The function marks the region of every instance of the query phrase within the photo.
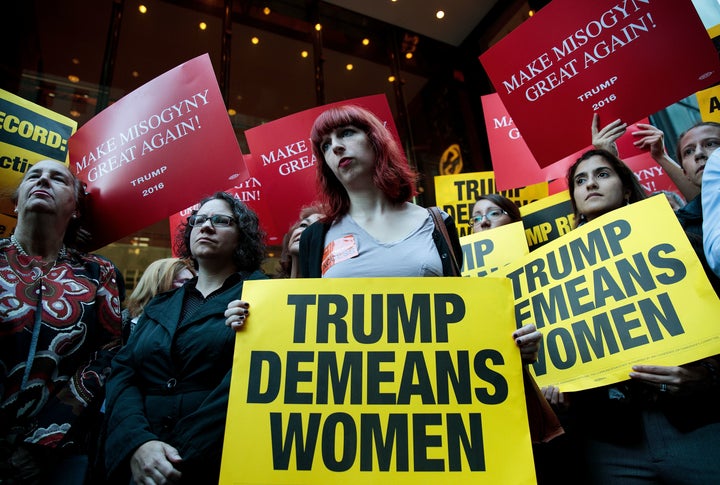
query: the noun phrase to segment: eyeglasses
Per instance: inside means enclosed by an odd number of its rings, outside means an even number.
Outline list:
[[[469,222],[470,227],[481,223],[485,217],[489,222],[493,222],[499,220],[503,215],[507,215],[507,212],[503,210],[492,210],[484,214],[479,214],[472,217]]]
[[[219,227],[228,227],[232,225],[236,220],[231,216],[218,214],[211,216],[197,214],[191,215],[188,219],[188,223],[191,227],[202,226],[206,221],[210,221],[211,224],[214,228]]]

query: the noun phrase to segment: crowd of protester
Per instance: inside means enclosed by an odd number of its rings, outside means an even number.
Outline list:
[[[108,260],[83,252],[78,235],[84,213],[84,187],[64,164],[49,160],[36,163],[25,175],[13,196],[18,222],[12,237],[0,240],[0,315],[0,484],[80,483],[214,483],[218,481],[236,332],[248,323],[251,302],[239,299],[244,281],[268,278],[260,269],[265,250],[261,221],[246,205],[222,191],[202,200],[181,228],[175,251],[181,256],[151,263],[121,311],[120,274]],[[625,382],[567,394],[555,385],[538,390],[526,369],[537,357],[543,334],[529,323],[510,334],[525,367],[526,395],[533,435],[536,469],[540,483],[712,483],[720,473],[720,358],[716,356],[678,366],[633,365]],[[310,137],[317,162],[318,203],[304,208],[284,238],[278,278],[459,277],[463,256],[454,219],[444,211],[413,204],[417,177],[389,129],[370,111],[351,105],[328,109],[315,120]],[[717,292],[720,287],[720,151],[720,123],[700,123],[679,136],[676,163],[665,151],[662,131],[650,125],[639,124],[635,144],[648,152],[671,177],[686,200],[673,193],[665,193]],[[648,197],[630,168],[618,157],[615,141],[628,129],[619,119],[601,128],[597,116],[592,123],[593,150],[587,151],[568,169],[567,178],[576,227]],[[499,194],[485,194],[474,205],[470,224],[476,233],[523,220],[515,203]]]

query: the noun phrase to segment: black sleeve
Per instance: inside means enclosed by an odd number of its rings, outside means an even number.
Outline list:
[[[322,254],[324,247],[324,237],[330,225],[318,221],[309,226],[301,235],[299,255],[299,277],[304,278],[317,278],[321,277],[321,270]]]

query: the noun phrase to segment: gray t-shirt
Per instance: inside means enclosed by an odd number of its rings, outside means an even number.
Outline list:
[[[442,263],[432,236],[434,224],[429,212],[422,224],[406,236],[397,241],[386,243],[379,242],[355,222],[350,215],[346,215],[332,224],[325,237],[325,246],[322,263],[323,278],[372,277],[418,277],[443,275]]]

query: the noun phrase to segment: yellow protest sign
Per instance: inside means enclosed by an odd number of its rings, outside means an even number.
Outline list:
[[[720,86],[713,86],[713,87],[697,92],[696,96],[701,117],[702,120],[706,122],[711,121],[716,122],[720,122]]]
[[[524,205],[547,196],[548,192],[547,181],[522,188],[500,191],[496,190],[494,172],[487,171],[452,175],[434,176],[436,205],[451,215],[454,219],[460,236],[465,236],[471,233],[469,223],[473,207],[478,198],[482,195],[497,193],[506,197],[520,206]]]
[[[220,484],[320,484],[325,483],[415,485],[419,483],[534,483],[534,472],[519,352],[510,337],[514,328],[510,282],[506,278],[408,278],[272,280],[245,282],[242,299],[252,302],[252,318],[237,336]]]
[[[521,207],[520,210],[527,240],[528,247],[532,251],[572,230],[574,221],[574,216],[570,199],[569,192],[566,190]]]
[[[463,252],[463,259],[462,276],[485,276],[512,262],[516,261],[529,253],[522,222],[517,222],[459,238]]]
[[[506,275],[513,283],[516,326],[534,323],[544,335],[538,361],[531,366],[539,386],[556,385],[564,392],[583,390],[627,380],[633,364],[679,365],[720,353],[720,335],[717,324],[720,302],[711,287],[696,255],[665,198],[653,197],[606,214],[533,252],[522,260],[500,269],[497,273]]]
[[[77,128],[77,122],[34,104],[4,90],[0,90],[0,211],[9,215],[13,209],[10,199],[13,192],[26,172],[35,162],[46,159],[52,159],[68,164],[67,141]]]

